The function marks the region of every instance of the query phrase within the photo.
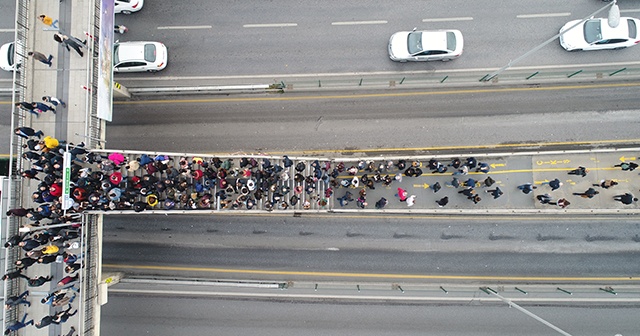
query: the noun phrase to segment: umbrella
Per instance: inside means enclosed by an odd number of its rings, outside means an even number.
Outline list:
[[[112,161],[115,165],[119,165],[123,163],[125,161],[125,157],[120,153],[115,152],[108,155],[108,159]]]
[[[118,172],[114,172],[109,176],[110,182],[114,185],[119,185],[122,180],[122,173]]]

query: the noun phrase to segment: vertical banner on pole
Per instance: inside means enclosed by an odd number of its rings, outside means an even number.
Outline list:
[[[62,201],[63,199],[62,205],[64,210],[70,209],[73,204],[70,193],[70,183],[71,173],[70,169],[72,160],[69,151],[65,151],[63,155],[63,190]]]

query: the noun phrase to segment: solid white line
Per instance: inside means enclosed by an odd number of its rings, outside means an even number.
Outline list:
[[[440,22],[459,21],[468,21],[473,20],[473,17],[452,17],[450,18],[437,18],[423,19],[422,22]]]
[[[242,26],[245,28],[262,28],[281,27],[293,27],[297,26],[297,23],[273,23],[271,24],[246,24]]]
[[[210,29],[213,27],[209,25],[202,25],[200,26],[167,26],[157,27],[158,30],[162,30],[179,29]]]
[[[14,28],[11,28],[7,29],[0,29],[0,33],[15,32],[15,29]]]
[[[523,14],[515,16],[518,18],[536,18],[555,17],[562,17],[569,16],[572,14],[568,12],[564,12],[566,13],[553,13],[533,14]]]
[[[378,20],[376,21],[354,21],[336,22],[332,22],[331,25],[337,25],[335,26],[342,25],[362,25],[381,24],[385,24],[389,23],[385,20]]]
[[[623,10],[620,10],[621,13],[639,12],[640,12],[640,9],[627,9]]]

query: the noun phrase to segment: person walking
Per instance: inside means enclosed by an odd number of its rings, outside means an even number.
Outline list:
[[[487,190],[484,192],[491,193],[494,199],[496,199],[498,198],[504,194],[500,188],[499,187],[495,187],[497,188],[491,190]]]
[[[569,201],[563,198],[562,198],[555,202],[548,202],[548,204],[555,205],[556,205],[564,209],[565,208],[571,204]]]
[[[32,102],[32,106],[34,110],[38,110],[42,113],[46,112],[51,111],[55,114],[56,112],[55,108],[52,107],[46,104],[39,102]]]
[[[624,204],[626,205],[630,205],[634,202],[638,202],[638,198],[634,197],[631,193],[625,193],[625,194],[613,196],[614,200],[619,201]]]
[[[3,275],[2,280],[9,280],[19,278],[23,278],[28,280],[31,279],[27,276],[23,274],[21,269],[19,269],[14,271],[6,273],[7,274]]]
[[[25,299],[29,294],[29,290],[25,291],[21,294],[17,296],[12,296],[7,298],[5,302],[5,306],[7,310],[13,307],[21,304],[25,304],[29,307],[31,306],[30,302]]]
[[[36,322],[34,325],[37,329],[41,329],[54,323],[54,319],[55,315],[51,316],[52,315],[47,315],[43,317],[40,322]]]
[[[435,201],[438,205],[439,207],[443,207],[447,205],[449,201],[449,199],[447,195],[439,200]]]
[[[567,173],[570,175],[579,175],[583,177],[585,177],[587,174],[589,170],[586,168],[582,166],[580,166],[576,169],[571,170]]]
[[[66,103],[58,98],[51,96],[43,96],[42,99],[45,103],[46,102],[53,104],[56,107],[60,105],[61,106],[64,108],[66,108]]]
[[[52,65],[52,60],[54,57],[54,56],[50,54],[48,57],[41,53],[37,51],[30,51],[29,53],[28,51],[28,56],[32,56],[34,59],[39,61],[49,66],[50,68]]]
[[[54,40],[59,43],[69,51],[70,51],[70,47],[74,49],[82,58],[84,54],[81,49],[83,47],[86,45],[86,41],[81,41],[76,37],[64,35],[59,33],[55,33],[53,37]]]
[[[407,197],[406,202],[408,207],[410,207],[414,205],[415,203],[416,196],[414,195],[410,195],[412,196]]]
[[[552,198],[551,196],[547,194],[542,194],[544,195],[540,195],[536,196],[536,199],[542,204],[550,204],[552,200]]]
[[[527,184],[519,185],[517,188],[521,190],[524,194],[528,194],[534,190],[535,189],[537,189],[538,188],[530,183],[525,183]]]
[[[638,164],[634,162],[624,162],[613,166],[615,167],[619,167],[624,171],[632,171],[638,168]]]
[[[46,15],[42,14],[43,15],[39,15],[38,19],[46,25],[56,29],[59,29],[57,25],[57,24],[59,21],[57,19],[55,20],[52,18]]]
[[[398,186],[396,196],[398,196],[401,203],[406,201],[408,196],[408,192],[405,190],[399,187]]]
[[[437,182],[431,185],[430,184],[430,188],[435,192],[433,193],[437,193],[441,188],[441,186],[439,182]]]
[[[28,286],[33,287],[39,287],[52,280],[53,278],[53,276],[43,277],[44,276],[40,276],[37,278],[33,278],[28,280]]]
[[[26,269],[31,266],[38,261],[36,260],[38,259],[28,258],[30,257],[26,257],[19,260],[16,260],[15,263],[16,266],[23,270]]]
[[[379,209],[383,209],[387,204],[388,202],[386,198],[382,197],[375,203],[375,208],[379,210]]]
[[[548,185],[551,187],[551,191],[553,191],[558,189],[564,184],[557,178],[554,179],[546,182],[542,182],[541,185]]]
[[[582,193],[573,193],[573,195],[582,196],[580,197],[592,199],[595,195],[599,194],[599,192],[592,188],[589,188],[589,189]]]
[[[66,322],[70,317],[74,316],[77,312],[77,310],[76,310],[72,313],[70,313],[72,307],[69,303],[68,309],[59,312],[55,314],[53,319],[53,323],[58,324]]]
[[[27,127],[19,127],[14,130],[15,134],[23,138],[27,139],[30,137],[36,136],[40,138],[45,134],[40,130],[36,132],[33,128]]]
[[[36,115],[37,118],[39,118],[39,113],[34,110],[32,104],[28,102],[24,101],[20,102],[15,103],[15,106],[20,108],[32,114]]]
[[[12,324],[10,324],[4,332],[4,335],[8,335],[12,332],[18,331],[19,330],[29,325],[33,325],[34,323],[33,319],[27,322],[25,322],[28,315],[26,312],[21,320],[22,321],[17,321]]]
[[[593,184],[593,186],[600,187],[607,189],[616,185],[619,183],[613,180],[601,180],[599,184]]]

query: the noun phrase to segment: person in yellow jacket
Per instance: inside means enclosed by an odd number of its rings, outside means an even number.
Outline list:
[[[44,23],[44,24],[53,28],[58,29],[57,25],[58,21],[59,20],[54,20],[50,17],[46,15],[43,14],[38,17],[38,19]]]
[[[59,145],[59,141],[56,139],[50,136],[46,136],[43,140],[44,143],[46,148],[51,149],[49,150],[57,148]]]
[[[51,255],[55,254],[59,252],[59,247],[55,245],[47,245],[49,246],[45,246],[41,251],[44,255]]]

